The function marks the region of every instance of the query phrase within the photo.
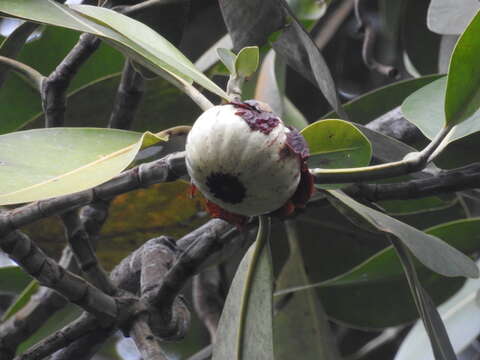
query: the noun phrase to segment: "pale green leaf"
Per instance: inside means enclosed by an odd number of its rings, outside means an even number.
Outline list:
[[[249,360],[254,359],[273,360],[272,305],[273,277],[270,250],[268,243],[269,229],[269,220],[260,220],[259,234],[256,241],[250,248],[244,257],[238,268],[230,288],[222,314],[219,322],[217,339],[214,345],[212,360]]]
[[[246,47],[240,50],[236,58],[235,63],[235,70],[238,75],[245,78],[249,77],[255,73],[258,67],[259,63],[259,48],[256,46],[252,46],[250,47]]]
[[[0,136],[0,204],[4,205],[34,201],[67,194],[87,189],[100,184],[112,178],[126,168],[133,160],[140,149],[152,145],[157,142],[166,140],[166,137],[160,137],[148,132],[143,134],[129,131],[110,129],[82,128],[51,128],[47,129],[37,129],[11,133]]]

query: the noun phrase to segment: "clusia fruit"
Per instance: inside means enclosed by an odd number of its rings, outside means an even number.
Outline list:
[[[313,192],[313,179],[307,168],[308,147],[302,135],[294,129],[286,126],[279,117],[272,112],[268,105],[252,100],[244,102],[233,102],[226,105],[215,106],[206,111],[197,119],[188,136],[186,146],[186,165],[194,187],[198,188],[207,199],[207,209],[214,217],[218,217],[239,225],[246,221],[246,217],[272,213],[284,216],[291,214],[298,207],[304,207]]]

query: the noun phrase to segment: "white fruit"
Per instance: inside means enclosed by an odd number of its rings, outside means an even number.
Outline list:
[[[255,102],[216,106],[203,113],[195,122],[188,136],[186,146],[186,161],[188,172],[194,185],[202,192],[207,199],[232,213],[247,216],[254,216],[269,213],[282,207],[294,194],[299,184],[302,158],[291,148],[286,135],[291,132],[277,116]]]

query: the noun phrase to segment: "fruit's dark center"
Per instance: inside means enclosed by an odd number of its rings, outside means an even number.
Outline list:
[[[272,112],[261,109],[257,102],[250,100],[244,102],[231,102],[232,105],[239,109],[235,114],[243,118],[248,125],[252,131],[259,131],[267,135],[278,125],[280,121],[278,117]]]
[[[245,197],[246,190],[244,185],[240,181],[237,176],[230,174],[216,172],[211,174],[207,177],[206,184],[213,195],[217,198],[223,201],[228,203],[235,204],[240,203]]]

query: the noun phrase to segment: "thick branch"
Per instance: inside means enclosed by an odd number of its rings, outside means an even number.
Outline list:
[[[133,67],[129,60],[126,60],[117,92],[111,116],[109,122],[109,128],[129,129],[135,117],[135,114],[137,110],[144,93],[145,89],[144,79],[142,77]]]
[[[422,179],[419,179],[396,183],[380,184],[354,184],[345,190],[351,196],[355,197],[360,196],[370,201],[391,200],[404,200],[425,197],[444,193],[460,191],[479,187],[480,181],[480,163],[476,163],[456,169],[441,171],[438,175]]]
[[[97,317],[107,323],[115,321],[118,315],[119,310],[115,299],[107,295],[93,286],[82,278],[63,268],[54,260],[45,255],[41,249],[26,235],[20,231],[16,230],[1,238],[0,239],[0,248],[8,254],[25,271],[37,280],[41,284],[57,291],[71,301]]]

